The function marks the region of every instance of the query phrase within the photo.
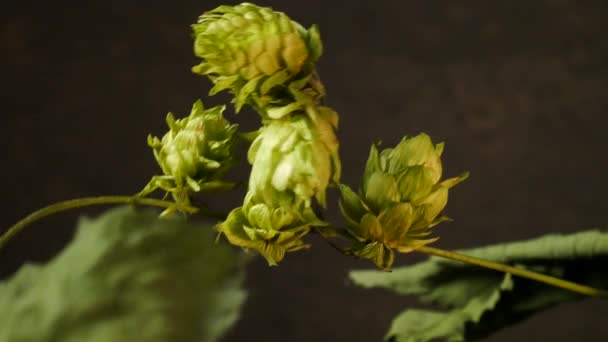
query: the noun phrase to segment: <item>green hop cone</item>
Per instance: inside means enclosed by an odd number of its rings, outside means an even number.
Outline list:
[[[310,247],[301,240],[311,229],[313,225],[319,226],[326,224],[318,220],[310,207],[295,208],[290,206],[270,205],[261,200],[255,195],[250,192],[246,196],[243,207],[237,208],[230,212],[226,220],[216,226],[217,230],[225,235],[231,244],[247,249],[253,249],[260,253],[267,261],[270,266],[275,266],[281,261],[286,253],[305,249]]]
[[[335,184],[339,183],[341,168],[338,153],[338,142],[334,130],[337,123],[337,115],[332,110],[320,111],[321,115],[316,121],[304,114],[293,115],[280,120],[270,120],[260,129],[260,133],[249,148],[248,159],[252,166],[248,189],[265,203],[276,205],[300,207],[310,207],[312,197],[316,199],[321,206],[326,207],[326,189],[329,184]]]
[[[283,107],[294,101],[276,94],[284,94],[285,90],[292,91],[301,91],[304,87],[308,93],[313,92],[315,97],[323,96],[322,85],[316,79],[314,64],[323,52],[318,29],[314,26],[307,30],[283,13],[248,3],[244,3],[236,6],[221,6],[200,16],[198,22],[192,26],[195,40],[194,45],[195,55],[203,59],[202,63],[192,68],[194,73],[208,76],[215,85],[209,93],[212,95],[228,88],[234,95],[237,113],[247,102],[260,112],[264,112],[264,108],[271,103],[275,107]]]
[[[176,120],[171,112],[167,116],[166,121],[170,129],[161,139],[148,135],[148,144],[153,150],[154,155],[164,175],[154,176],[148,184],[137,196],[144,196],[159,188],[172,194],[178,206],[182,205],[186,206],[190,205],[190,195],[195,192],[226,189],[232,187],[235,183],[225,182],[221,178],[236,162],[234,155],[237,139],[236,133],[238,125],[229,123],[223,116],[224,106],[218,106],[208,109],[204,108],[202,101],[198,100],[194,104],[188,117]]]
[[[337,120],[335,112],[328,110],[321,110],[319,120],[315,121],[309,116],[303,113],[290,116],[280,120],[268,120],[261,129],[251,146],[248,155],[249,161],[252,165],[248,192],[243,206],[232,211],[224,222],[218,225],[217,229],[224,234],[232,244],[248,249],[254,249],[264,256],[270,265],[275,265],[283,259],[285,253],[309,248],[301,239],[315,226],[323,226],[327,224],[319,219],[312,208],[312,199],[316,198],[320,205],[325,206],[326,202],[325,194],[328,184],[338,184],[340,176],[340,162],[337,151],[338,145],[334,130]]]
[[[346,185],[340,185],[341,196],[340,203],[341,210],[348,223],[348,231],[354,242],[351,252],[357,256],[371,259],[381,269],[390,269],[394,259],[393,249],[405,253],[409,252],[438,239],[427,237],[432,233],[431,228],[449,218],[441,214],[447,203],[449,189],[467,178],[469,173],[456,177],[441,181],[442,171],[441,156],[443,149],[443,143],[434,145],[428,135],[423,133],[411,138],[406,137],[394,148],[385,149],[380,152],[373,144],[365,169],[361,191],[358,195]]]

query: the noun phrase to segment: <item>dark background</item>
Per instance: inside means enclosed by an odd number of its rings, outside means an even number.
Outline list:
[[[326,102],[341,114],[340,138],[345,182],[356,186],[371,142],[378,139],[393,145],[404,135],[424,131],[447,143],[443,163],[448,177],[469,169],[473,177],[453,190],[446,213],[457,221],[436,228],[441,238],[436,247],[461,248],[534,237],[551,232],[568,232],[605,225],[608,221],[606,130],[608,107],[608,1],[593,1],[357,1],[279,0],[257,2],[287,13],[306,26],[318,23],[326,49],[318,67],[329,94]],[[146,142],[147,133],[161,134],[165,131],[164,116],[168,110],[186,116],[195,98],[202,97],[208,105],[222,103],[227,97],[206,98],[210,82],[188,71],[198,60],[193,56],[189,25],[204,11],[216,7],[221,1],[106,1],[100,2],[16,1],[3,5],[0,19],[1,121],[2,162],[0,231],[32,211],[53,202],[78,197],[105,194],[130,194],[139,191],[158,169]],[[261,258],[250,264],[248,282],[250,293],[243,318],[225,341],[379,341],[396,313],[416,302],[379,291],[359,290],[345,280],[349,269],[373,266],[369,263],[347,259],[313,237],[311,251],[290,254],[278,268],[268,268]],[[608,305],[592,299],[555,308],[496,334],[487,341],[608,341]],[[92,208],[56,215],[31,226],[0,252],[0,277],[7,277],[25,261],[44,261],[56,253],[72,236],[71,228],[79,214],[95,215],[102,209]],[[250,130],[258,126],[258,119],[251,111],[232,118]],[[242,193],[222,197],[214,206],[238,206]],[[422,260],[418,255],[399,255],[398,264]],[[336,220],[334,205],[326,217]],[[243,165],[239,174],[244,177],[249,169]]]

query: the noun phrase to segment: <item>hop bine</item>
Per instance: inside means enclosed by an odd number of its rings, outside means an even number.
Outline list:
[[[395,147],[379,151],[373,144],[365,169],[361,191],[358,195],[346,185],[340,185],[341,192],[340,209],[348,223],[347,232],[353,242],[350,252],[355,256],[371,259],[378,267],[389,270],[394,260],[394,249],[404,254],[438,239],[427,237],[432,233],[431,228],[449,218],[441,214],[447,203],[449,189],[467,178],[469,173],[456,177],[441,181],[442,171],[441,156],[444,144],[433,145],[429,136],[423,133],[411,138],[406,137]]]
[[[236,6],[221,6],[200,16],[198,22],[192,26],[195,38],[194,49],[195,54],[202,59],[201,63],[193,68],[193,72],[208,76],[215,85],[210,91],[211,95],[227,89],[233,93],[237,112],[246,104],[250,105],[264,117],[276,119],[303,106],[302,99],[317,99],[324,95],[323,87],[317,77],[314,66],[323,51],[318,29],[314,26],[307,30],[283,13],[248,3],[244,3]]]
[[[161,139],[148,135],[148,144],[152,149],[157,162],[163,171],[163,175],[154,176],[138,196],[144,196],[159,188],[172,195],[177,206],[190,206],[190,196],[195,192],[227,189],[232,188],[236,183],[226,182],[221,179],[229,169],[237,163],[234,155],[237,139],[236,133],[238,125],[229,123],[223,116],[224,106],[218,106],[208,109],[204,108],[202,101],[198,100],[194,104],[188,117],[176,120],[171,112],[167,115],[166,120],[169,130]],[[169,208],[164,215],[173,211]]]

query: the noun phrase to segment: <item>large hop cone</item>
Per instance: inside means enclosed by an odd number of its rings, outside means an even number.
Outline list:
[[[357,194],[344,184],[340,186],[341,193],[340,208],[349,225],[348,232],[353,238],[354,242],[351,252],[357,256],[371,259],[380,268],[389,269],[394,259],[393,249],[402,252],[409,252],[419,247],[432,242],[438,238],[427,238],[432,233],[431,228],[449,218],[440,214],[447,204],[448,190],[468,177],[468,173],[441,182],[442,171],[441,154],[443,150],[443,143],[434,146],[429,136],[423,133],[413,138],[406,137],[394,148],[389,148],[379,152],[376,146],[372,146],[365,170],[361,192]]]
[[[178,205],[190,205],[190,195],[194,192],[232,187],[233,183],[228,183],[221,180],[227,170],[236,163],[234,152],[237,139],[236,133],[238,125],[229,123],[223,116],[224,106],[217,106],[206,110],[199,99],[193,106],[190,116],[176,120],[171,112],[167,116],[166,121],[170,129],[161,139],[148,135],[148,144],[152,149],[157,162],[163,171],[163,175],[153,177],[149,183],[139,195],[143,196],[159,188],[167,192],[171,193]]]
[[[275,205],[266,203],[253,193],[249,192],[245,199],[243,207],[236,208],[230,213],[225,221],[217,225],[216,229],[225,235],[231,243],[246,249],[254,249],[263,256],[271,266],[277,265],[287,252],[297,251],[310,247],[301,240],[310,230],[312,226],[320,226],[326,224],[318,219],[310,207],[299,207],[283,205]]]
[[[292,115],[281,120],[270,120],[260,129],[260,133],[249,148],[248,159],[252,166],[248,190],[253,193],[266,203],[290,206],[301,206],[310,207],[312,198],[316,198],[318,202],[324,207],[326,203],[326,188],[331,183],[338,184],[341,170],[338,152],[338,143],[334,130],[337,118],[335,111],[319,111],[320,115],[316,120],[305,114]]]
[[[197,56],[203,59],[202,63],[192,68],[195,73],[208,76],[215,84],[210,93],[214,94],[227,88],[234,94],[237,111],[247,102],[257,110],[263,112],[266,106],[282,107],[293,100],[284,98],[287,92],[303,92],[316,97],[323,97],[323,90],[314,73],[314,64],[321,54],[322,47],[318,31],[314,26],[307,30],[281,12],[247,3],[234,6],[221,6],[200,16],[198,23],[192,26],[195,38],[194,51]]]

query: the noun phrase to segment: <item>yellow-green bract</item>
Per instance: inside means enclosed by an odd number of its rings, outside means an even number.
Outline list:
[[[385,149],[379,152],[377,147],[373,144],[365,169],[361,191],[358,195],[346,185],[340,185],[341,196],[340,208],[349,225],[348,230],[354,241],[351,251],[354,255],[371,259],[379,268],[390,269],[394,258],[393,248],[400,252],[410,252],[419,247],[432,242],[438,238],[428,238],[432,227],[449,219],[441,213],[448,201],[448,190],[468,177],[468,172],[460,176],[440,181],[442,173],[441,154],[443,150],[443,143],[434,145],[428,135],[422,133],[412,138],[404,137],[396,147]]]
[[[193,106],[190,115],[185,118],[176,120],[172,113],[168,114],[166,120],[170,130],[160,139],[148,135],[148,144],[153,149],[154,155],[164,174],[159,176],[154,176],[149,183],[139,195],[143,196],[159,188],[172,194],[177,205],[190,205],[190,195],[194,192],[227,188],[233,187],[234,183],[224,182],[222,178],[228,169],[236,163],[234,155],[237,136],[235,135],[238,125],[230,124],[223,116],[224,106],[218,106],[208,109],[204,108],[202,101],[198,100]]]

